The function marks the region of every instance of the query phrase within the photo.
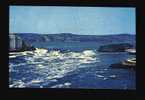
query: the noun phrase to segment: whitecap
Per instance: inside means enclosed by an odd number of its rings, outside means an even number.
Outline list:
[[[109,78],[104,77],[103,80],[107,80]]]
[[[56,75],[51,75],[46,78],[50,80],[51,79],[59,78],[62,78],[64,76],[60,73]]]
[[[72,58],[80,58],[81,54],[80,53],[70,52],[70,55],[68,55]]]
[[[10,55],[20,55],[22,53],[20,52],[9,52]]]
[[[55,79],[53,79],[49,81],[53,82],[57,82],[57,80]]]
[[[105,78],[103,77],[105,76],[101,75],[97,74],[99,75],[95,75],[100,78]]]
[[[19,81],[16,81],[12,84],[8,86],[11,88],[22,88],[26,87],[25,84],[22,80],[18,80]]]
[[[40,86],[40,88],[43,88],[43,86]]]
[[[70,86],[72,84],[68,82],[67,82],[63,84],[66,86]]]
[[[27,55],[27,52],[21,52],[21,55]]]
[[[18,63],[20,64],[16,64],[10,65],[13,67],[23,66],[27,64],[28,63]]]
[[[61,55],[60,51],[50,51],[49,54],[49,56],[56,56],[57,57]]]
[[[52,88],[62,88],[63,86],[63,84],[60,84],[56,85],[50,87]]]
[[[8,57],[10,58],[16,58],[18,56],[12,55],[10,56]]]
[[[91,61],[89,61],[86,59],[81,60],[83,59],[79,60],[80,63],[85,63],[83,64],[87,63],[91,63]]]
[[[43,76],[44,78],[45,76],[45,80],[50,81],[54,82],[58,81],[55,79],[61,78],[67,75],[67,73],[71,72],[77,69],[77,68],[81,68],[82,64],[90,63],[94,63],[98,61],[98,57],[97,59],[95,52],[92,50],[86,50],[82,52],[72,52],[62,53],[59,51],[52,51],[48,52],[47,50],[43,49],[44,50],[37,49],[36,51],[32,52],[25,52],[24,55],[26,54],[29,55],[29,53],[33,55],[34,56],[27,56],[25,57],[26,63],[23,63],[15,65],[10,65],[13,66],[21,66],[26,64],[30,64],[29,65],[30,68],[32,63],[33,68],[35,68],[35,70],[36,71],[32,72]],[[27,85],[34,84],[38,84],[44,81],[44,80],[40,79],[34,79],[27,83]],[[57,86],[59,87],[68,86],[72,83],[65,83],[64,84]],[[83,67],[89,67],[84,65]],[[35,66],[37,67],[34,67]]]
[[[49,51],[47,49],[37,48],[36,49],[34,52],[34,55],[37,56],[42,56],[47,55],[45,54]]]
[[[35,79],[31,80],[29,84],[34,84],[43,82],[43,79]]]
[[[44,68],[46,67],[41,64],[39,64],[35,66],[37,66],[37,68]]]
[[[67,82],[63,84],[59,84],[52,86],[50,87],[52,88],[70,88],[68,87],[72,84],[68,82]]]
[[[116,78],[118,76],[114,75],[111,75],[108,77],[112,78]]]
[[[42,53],[42,54],[47,52],[48,50],[47,49],[37,48],[35,48],[37,49],[33,51],[37,53]]]
[[[92,50],[85,50],[84,52],[83,50],[83,54],[86,56],[95,56],[97,54]]]

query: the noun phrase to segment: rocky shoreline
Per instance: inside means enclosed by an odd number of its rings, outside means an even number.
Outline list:
[[[136,54],[136,50],[134,48],[133,50],[133,45],[132,45],[128,43],[121,43],[119,44],[110,44],[102,46],[99,46],[101,47],[97,50],[100,52],[127,52],[132,55],[135,55]],[[130,68],[128,69],[132,68],[130,69],[136,69],[136,58],[129,58],[119,63],[111,64],[110,67],[113,68],[128,68],[126,69]]]
[[[110,65],[111,68],[119,68],[132,69],[136,70],[136,58],[132,58],[128,59],[119,63],[113,64]]]

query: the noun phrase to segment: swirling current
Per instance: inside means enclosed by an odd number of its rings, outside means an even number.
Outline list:
[[[99,53],[95,50],[84,50],[79,52],[71,51],[66,52],[62,52],[58,50],[53,50],[49,51],[46,49],[36,49],[35,51],[15,52],[13,52],[9,53],[9,87],[12,88],[85,88],[106,89],[135,89],[135,71],[126,69],[113,69],[109,68],[109,65],[113,63],[118,62],[129,57],[130,56],[125,53]]]

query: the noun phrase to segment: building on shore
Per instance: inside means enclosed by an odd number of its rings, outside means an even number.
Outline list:
[[[22,47],[22,39],[20,37],[16,37],[16,49],[21,49]]]
[[[9,50],[12,51],[20,50],[22,47],[22,39],[14,34],[9,34]]]

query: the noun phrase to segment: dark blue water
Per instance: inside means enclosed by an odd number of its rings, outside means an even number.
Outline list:
[[[135,55],[129,55],[129,54],[125,52],[115,53],[103,53],[97,52],[98,47],[104,44],[98,44],[95,42],[91,42],[81,43],[77,42],[63,43],[57,43],[53,42],[55,43],[39,43],[38,45],[34,45],[40,48],[45,48],[49,51],[45,54],[39,55],[35,55],[37,54],[33,52],[31,55],[30,53],[24,54],[11,54],[17,57],[12,58],[11,57],[9,61],[10,63],[9,86],[11,87],[18,88],[23,88],[21,87],[28,88],[87,88],[92,89],[90,88],[97,89],[135,89],[136,87],[136,75],[135,70],[131,69],[114,69],[109,67],[111,64],[120,62],[128,58],[130,58],[134,56]],[[55,54],[51,51],[49,50],[55,50],[53,49],[61,50],[59,53]],[[85,53],[88,49],[89,52]],[[67,52],[62,52],[65,51]]]
[[[79,51],[81,51],[89,49],[94,50],[92,49],[96,50],[102,45],[111,44],[109,43],[105,43],[91,42],[50,42],[42,43],[44,42],[40,42],[32,44],[36,47],[43,48],[45,48],[51,50],[55,49],[64,50]],[[121,43],[119,42],[114,42],[117,43]]]

